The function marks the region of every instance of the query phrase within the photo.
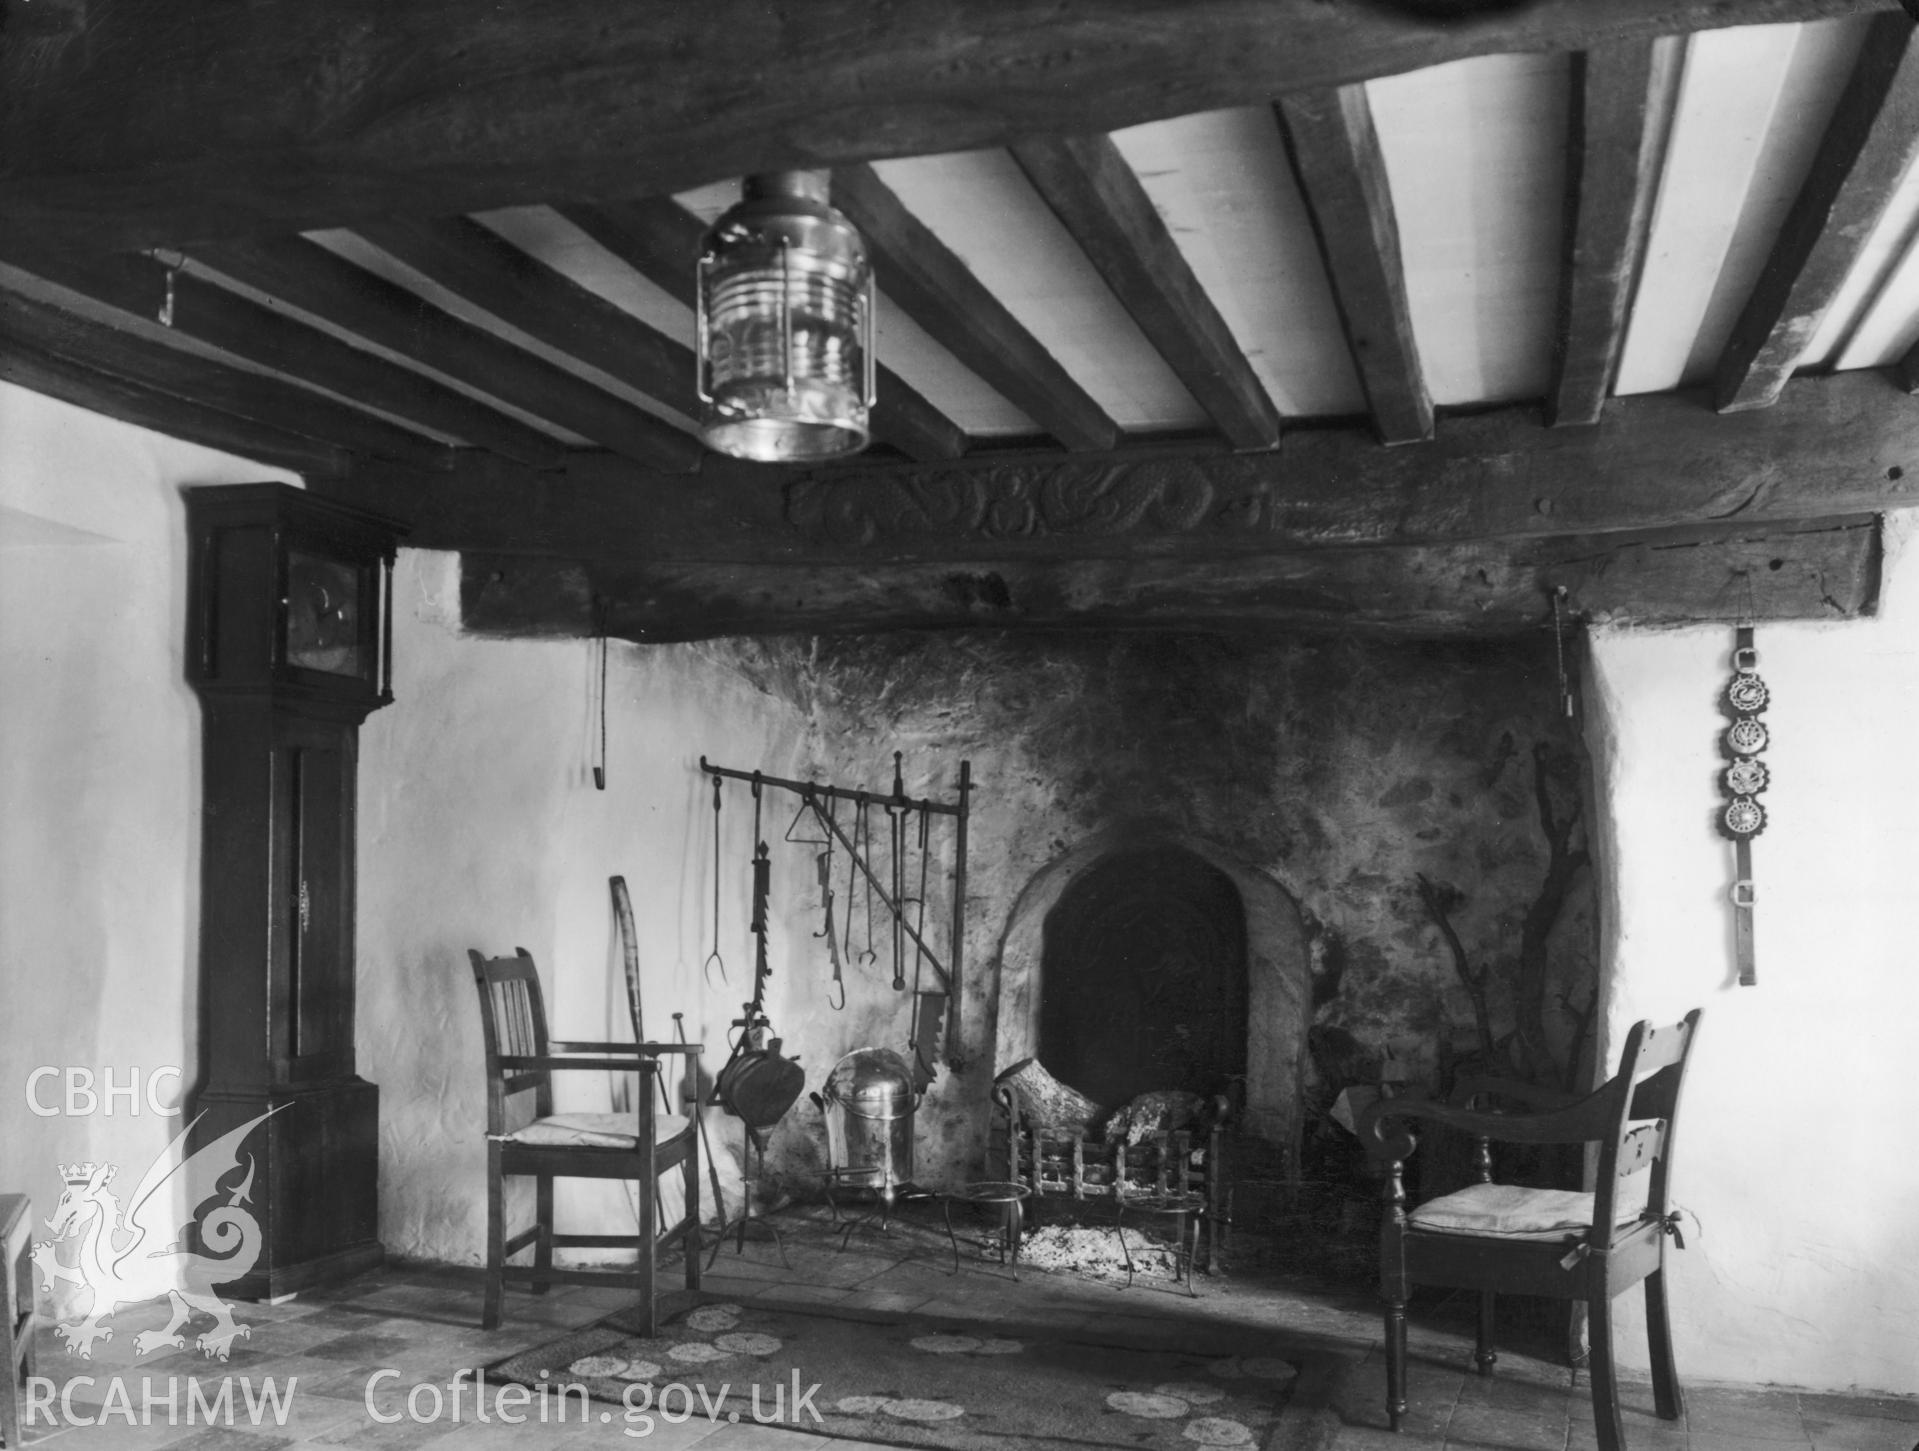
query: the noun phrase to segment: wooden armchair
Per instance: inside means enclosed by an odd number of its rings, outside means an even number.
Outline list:
[[[655,1118],[658,1055],[701,1053],[701,1044],[629,1044],[549,1040],[538,975],[531,956],[521,947],[513,957],[490,959],[469,951],[481,1005],[487,1079],[488,1231],[483,1328],[498,1327],[506,1283],[529,1283],[538,1294],[554,1283],[608,1284],[638,1289],[648,1336],[657,1331],[657,1255],[661,1247],[682,1240],[687,1289],[696,1292],[700,1285],[698,1119]],[[555,1233],[553,1180],[567,1177],[630,1179],[638,1184],[639,1224],[633,1236]],[[637,1114],[553,1114],[552,1076],[556,1071],[634,1071],[639,1079]],[[554,1248],[627,1246],[638,1252],[635,1270],[554,1268]],[[504,1221],[504,1180],[509,1176],[533,1177],[537,1185],[535,1224],[508,1238]],[[658,1225],[658,1177],[678,1166],[684,1186],[683,1214],[672,1225]],[[509,1102],[528,1092],[534,1095],[530,1120],[516,1125],[509,1120]],[[513,1266],[506,1261],[531,1244],[535,1250],[532,1266]]]
[[[1463,1081],[1449,1103],[1384,1098],[1363,1111],[1357,1125],[1370,1153],[1389,1164],[1381,1239],[1381,1288],[1385,1309],[1388,1417],[1397,1432],[1406,1410],[1406,1300],[1416,1283],[1479,1291],[1476,1364],[1481,1375],[1491,1374],[1494,1301],[1500,1291],[1582,1301],[1588,1306],[1594,1417],[1600,1451],[1624,1451],[1612,1351],[1612,1299],[1643,1280],[1655,1406],[1664,1419],[1677,1419],[1683,1411],[1667,1312],[1665,1245],[1677,1222],[1669,1197],[1673,1146],[1684,1075],[1700,1014],[1696,1009],[1671,1028],[1640,1021],[1628,1033],[1618,1074],[1591,1094],[1576,1098],[1521,1084],[1482,1079]],[[1594,1193],[1504,1186],[1493,1181],[1490,1146],[1491,1140],[1529,1144],[1598,1143],[1599,1153]],[[1479,1182],[1408,1211],[1401,1169],[1415,1149],[1414,1121],[1477,1135]],[[1487,1098],[1536,1107],[1534,1112],[1479,1112],[1466,1105]]]

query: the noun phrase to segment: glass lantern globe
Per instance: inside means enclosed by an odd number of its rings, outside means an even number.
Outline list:
[[[719,453],[762,462],[801,462],[829,459],[858,452],[870,441],[869,414],[875,394],[873,273],[862,238],[848,220],[828,203],[828,174],[806,171],[772,173],[747,178],[741,202],[721,216],[706,233],[698,268],[697,335],[702,441]]]

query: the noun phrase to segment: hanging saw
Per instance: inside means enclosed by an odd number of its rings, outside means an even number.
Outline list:
[[[840,946],[835,926],[834,905],[835,898],[832,884],[833,840],[830,832],[824,842],[825,849],[817,858],[818,878],[822,895],[823,930],[813,936],[826,938],[832,969],[832,988],[837,991],[838,1003],[828,1002],[835,1011],[843,1011],[846,1005],[846,995]],[[829,788],[826,821],[834,821],[836,798]],[[818,804],[813,801],[815,812],[819,811]]]

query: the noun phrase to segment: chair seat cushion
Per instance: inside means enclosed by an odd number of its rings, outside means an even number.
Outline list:
[[[502,1136],[502,1142],[531,1146],[598,1147],[631,1149],[637,1147],[636,1119],[632,1113],[583,1112],[558,1114],[536,1120],[515,1132]],[[655,1118],[655,1140],[662,1142],[686,1129],[688,1121],[676,1116],[658,1114]]]
[[[1442,1233],[1559,1241],[1590,1230],[1595,1208],[1593,1193],[1480,1183],[1422,1204],[1408,1216],[1413,1229]],[[1642,1215],[1642,1205],[1632,1202],[1621,1206],[1616,1222],[1621,1226],[1633,1225]]]

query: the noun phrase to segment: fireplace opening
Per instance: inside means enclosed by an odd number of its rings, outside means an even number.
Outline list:
[[[1174,845],[1121,850],[1101,858],[1064,888],[1044,919],[1038,1022],[1038,1055],[1057,1078],[1107,1106],[1119,1106],[1145,1092],[1178,1088],[1202,1094],[1231,1093],[1247,1067],[1248,961],[1246,913],[1239,890],[1227,875],[1196,854]]]

